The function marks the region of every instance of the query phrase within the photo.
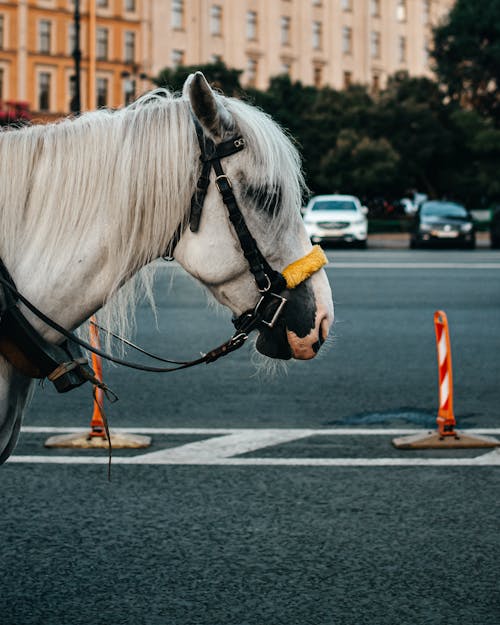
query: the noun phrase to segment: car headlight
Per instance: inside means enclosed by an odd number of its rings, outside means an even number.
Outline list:
[[[358,219],[353,221],[352,224],[353,225],[358,225],[356,226],[365,225],[366,221],[364,218],[360,218]]]
[[[464,232],[470,232],[472,229],[473,225],[470,223],[466,223],[461,226],[461,231]]]
[[[421,223],[419,227],[419,230],[422,232],[429,232],[432,230],[432,226],[426,223]]]

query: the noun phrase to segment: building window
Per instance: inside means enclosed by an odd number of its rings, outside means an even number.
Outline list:
[[[249,58],[247,62],[247,82],[248,86],[255,87],[256,85],[257,77],[258,63],[257,59],[253,58]]]
[[[343,81],[344,89],[348,89],[352,84],[352,72],[348,71],[344,71],[343,74]]]
[[[184,11],[183,0],[172,0],[171,11],[171,25],[172,29],[177,30],[183,30],[184,15]]]
[[[73,54],[76,44],[76,40],[75,27],[74,22],[70,22],[68,26],[68,32],[67,30],[68,40],[68,52],[71,56]]]
[[[379,17],[380,15],[380,0],[370,0],[370,13],[371,17]]]
[[[129,77],[125,79],[124,84],[124,103],[126,107],[133,102],[135,98],[136,90],[136,83],[135,79]]]
[[[210,57],[210,63],[215,64],[222,62],[222,56],[219,54],[212,54]]]
[[[288,62],[283,62],[281,66],[281,73],[283,74],[290,75],[291,71],[291,64]]]
[[[398,61],[401,63],[405,63],[407,59],[407,52],[406,37],[402,36],[401,35],[398,39]]]
[[[108,8],[109,4],[108,0],[97,0],[96,3],[97,7],[102,8]]]
[[[407,11],[406,0],[397,0],[396,15],[398,22],[402,22],[406,21]]]
[[[320,66],[315,66],[313,72],[313,74],[314,86],[318,89],[322,87],[322,67]]]
[[[370,34],[370,54],[371,58],[376,59],[380,59],[380,33],[376,31],[372,31]]]
[[[431,3],[430,0],[423,0],[423,21],[424,25],[428,25],[430,22]]]
[[[109,46],[108,37],[108,28],[97,28],[96,33],[96,55],[98,60],[108,60],[108,44]]]
[[[0,49],[3,49],[5,45],[5,20],[4,15],[0,14]]]
[[[373,74],[372,79],[372,93],[374,94],[378,94],[380,90],[380,76],[377,74]]]
[[[281,45],[289,45],[290,41],[290,28],[291,20],[289,16],[282,16],[280,21],[281,41]]]
[[[345,26],[342,30],[342,52],[345,54],[352,54],[352,28]]]
[[[97,108],[107,107],[108,103],[108,82],[109,84],[108,78],[98,77],[96,81],[96,104]]]
[[[247,40],[252,41],[257,40],[257,13],[254,11],[248,11],[246,15],[246,34]]]
[[[136,5],[135,0],[125,0],[125,11],[128,12],[135,12],[136,8]]]
[[[51,77],[50,73],[46,72],[40,72],[38,75],[38,107],[39,111],[50,111],[50,95]]]
[[[5,76],[4,69],[0,67],[0,101],[4,99],[4,88]]]
[[[45,54],[50,54],[51,46],[51,22],[47,20],[40,20],[39,24],[38,41],[38,52]]]
[[[125,31],[125,37],[124,44],[125,42],[124,53],[124,57],[125,63],[135,63],[135,33],[130,31]]]
[[[181,50],[174,49],[171,53],[171,61],[172,67],[176,68],[177,67],[181,65],[183,65],[184,57],[184,52]]]
[[[320,50],[322,47],[322,23],[319,21],[314,21],[312,27],[312,46],[314,50]]]
[[[341,6],[343,11],[351,11],[352,9],[352,0],[342,0],[341,2]]]
[[[210,31],[211,35],[218,36],[222,35],[222,7],[218,5],[212,5],[210,12]]]

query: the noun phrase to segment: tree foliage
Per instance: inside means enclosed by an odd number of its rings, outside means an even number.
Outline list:
[[[214,86],[221,88],[227,94],[243,98],[270,114],[294,140],[302,156],[307,184],[313,194],[340,192],[356,194],[368,204],[376,198],[395,200],[414,191],[427,193],[430,197],[454,199],[466,203],[470,207],[480,207],[500,200],[500,182],[497,175],[500,165],[500,132],[493,120],[473,110],[462,108],[458,102],[445,100],[440,85],[427,78],[411,78],[405,72],[392,76],[385,90],[373,97],[364,86],[355,85],[344,91],[338,91],[327,87],[320,89],[294,82],[286,74],[273,78],[267,90],[243,89],[239,82],[240,71],[227,69],[222,62],[214,65],[163,70],[156,83],[180,91],[188,74],[200,68]]]
[[[436,63],[436,71],[449,96],[457,102],[470,105],[482,115],[493,119],[498,127],[500,119],[500,0],[490,0],[479,4],[466,0],[457,0],[446,21],[434,31],[434,48],[432,53]]]
[[[228,68],[222,61],[218,62],[194,66],[179,66],[175,68],[164,68],[154,79],[154,83],[159,87],[163,87],[175,92],[181,91],[186,78],[191,74],[197,71],[201,71],[213,87],[218,90],[229,96],[238,95],[242,93],[242,89],[239,80],[242,70],[232,69]]]

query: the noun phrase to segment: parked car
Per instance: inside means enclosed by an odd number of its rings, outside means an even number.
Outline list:
[[[368,222],[366,216],[368,209],[362,205],[357,197],[350,195],[336,195],[322,195],[311,198],[304,212],[304,221],[307,232],[313,243],[329,243],[340,242],[359,247],[366,247],[367,241]]]
[[[491,248],[496,249],[500,249],[500,206],[497,206],[492,215],[490,223],[490,242]]]
[[[439,244],[458,245],[471,249],[475,248],[475,228],[472,216],[463,205],[449,201],[427,201],[421,204],[413,222],[410,235],[410,248],[416,248],[424,245]]]

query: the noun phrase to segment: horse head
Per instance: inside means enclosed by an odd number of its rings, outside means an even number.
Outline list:
[[[266,262],[277,272],[281,272],[299,259],[311,254],[312,247],[301,218],[300,209],[304,186],[298,154],[294,146],[277,124],[261,111],[241,101],[215,94],[201,73],[196,73],[188,78],[184,87],[184,97],[193,117],[193,126],[216,147],[232,138],[240,136],[245,147],[223,159],[225,182],[229,185],[250,233]],[[242,246],[219,193],[215,173],[208,168],[211,180],[202,199],[203,209],[195,229],[186,229],[176,246],[175,257],[186,270],[209,289],[219,303],[227,306],[237,318],[255,307],[262,296],[242,250]],[[261,325],[256,345],[258,351],[269,357],[283,359],[309,359],[314,357],[327,336],[333,320],[332,296],[326,273],[321,268],[296,285],[279,293],[286,301],[282,314],[272,327]]]

